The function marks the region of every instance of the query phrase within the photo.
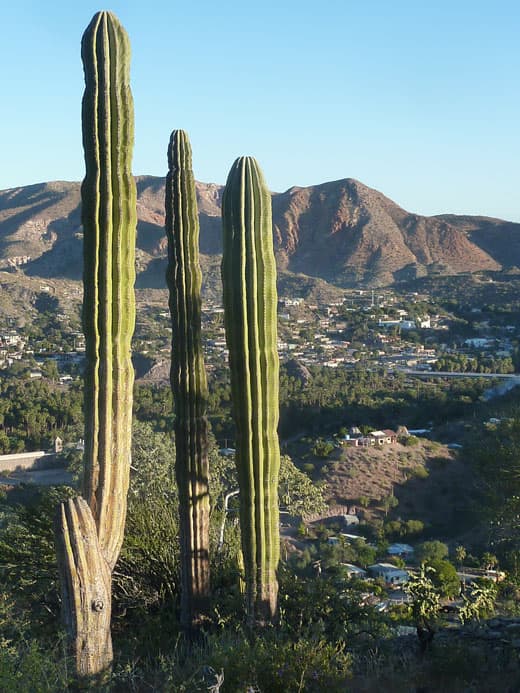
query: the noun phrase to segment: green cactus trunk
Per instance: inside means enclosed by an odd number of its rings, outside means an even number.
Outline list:
[[[247,610],[250,624],[274,619],[276,614],[278,586],[276,574],[279,560],[279,542],[278,482],[280,458],[277,430],[279,411],[278,393],[279,383],[279,364],[277,350],[277,314],[276,269],[273,249],[271,199],[258,164],[253,158],[243,157],[236,160],[229,174],[223,198],[223,249],[222,272],[226,335],[229,351],[234,416],[237,429],[236,460],[239,479],[242,545],[246,579]]]
[[[111,577],[123,541],[131,456],[132,395],[134,374],[131,359],[131,340],[135,324],[134,267],[136,225],[136,187],[131,172],[133,141],[133,104],[129,84],[130,49],[127,34],[115,16],[108,12],[98,12],[82,36],[82,55],[85,77],[82,117],[86,173],[82,188],[82,219],[84,231],[84,289],[83,324],[86,342],[84,497],[62,505],[57,521],[57,540],[66,626],[71,638],[78,674],[91,677],[109,669],[112,659],[110,624],[111,600]]]
[[[168,150],[168,172],[166,180],[166,227],[169,263],[167,271],[167,281],[170,293],[169,301],[172,323],[172,346],[171,383],[175,406],[176,474],[179,493],[181,564],[181,622],[185,628],[190,629],[199,624],[208,612],[210,591],[209,548],[208,429],[206,416],[207,386],[201,339],[201,287],[202,279],[199,261],[199,227],[195,184],[192,168],[190,143],[187,134],[180,129],[172,133]]]

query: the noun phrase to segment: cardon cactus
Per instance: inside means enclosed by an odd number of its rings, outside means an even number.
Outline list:
[[[201,273],[199,261],[199,227],[195,184],[192,168],[190,143],[187,134],[180,129],[172,133],[168,150],[168,172],[166,180],[166,230],[168,241],[168,258],[167,281],[170,293],[169,301],[172,323],[172,358],[170,375],[175,407],[176,475],[179,493],[181,565],[181,621],[187,629],[198,624],[208,609],[210,592],[209,551],[208,426],[206,417],[207,387],[201,341]]]
[[[278,586],[276,574],[279,558],[279,541],[278,481],[280,458],[277,428],[279,413],[279,363],[277,351],[277,312],[276,269],[273,248],[271,198],[256,160],[248,156],[235,160],[228,177],[223,197],[223,249],[222,272],[226,335],[229,352],[234,417],[237,429],[236,458],[240,491],[240,512],[243,554],[246,578],[247,609],[250,622],[272,620],[276,615]]]
[[[123,540],[130,466],[133,374],[130,347],[135,322],[134,267],[136,224],[136,188],[131,172],[133,141],[133,105],[129,82],[130,47],[126,32],[113,14],[103,11],[95,15],[83,36],[82,51],[85,79],[82,119],[86,174],[82,186],[82,219],[84,231],[84,289],[83,322],[86,343],[84,496],[62,505],[57,521],[57,540],[65,619],[80,675],[93,675],[109,668],[112,658],[110,627],[111,599],[111,577]]]

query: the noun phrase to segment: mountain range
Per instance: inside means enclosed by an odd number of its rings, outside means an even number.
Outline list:
[[[429,275],[503,270],[520,265],[520,224],[487,217],[447,215],[427,217],[408,212],[379,192],[351,178],[306,187],[294,187],[282,193],[273,193],[273,234],[279,270],[322,279],[337,286],[350,287],[358,285],[381,286]],[[82,270],[82,232],[80,212],[80,184],[73,182],[49,182],[0,191],[0,269],[5,269],[25,258],[25,264],[19,266],[18,271],[37,277],[80,279]],[[141,176],[136,178],[138,194],[137,208],[138,219],[137,261],[138,287],[164,287],[164,271],[166,263],[166,241],[164,233],[164,178]],[[223,187],[215,184],[197,183],[197,191],[201,229],[200,250],[212,266],[221,251],[220,207]]]

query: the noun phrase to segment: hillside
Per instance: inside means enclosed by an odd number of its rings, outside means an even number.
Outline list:
[[[326,466],[324,476],[327,495],[333,502],[359,506],[359,499],[364,497],[372,500],[364,512],[367,517],[384,519],[383,501],[393,492],[398,502],[397,507],[389,515],[389,519],[397,517],[403,520],[414,519],[421,520],[431,530],[441,536],[450,536],[461,530],[467,515],[467,489],[469,484],[468,471],[455,452],[438,443],[420,439],[416,446],[405,446],[398,443],[380,448],[345,448],[335,451],[333,458]]]
[[[275,247],[279,269],[324,280],[338,286],[351,286],[361,283],[380,286],[423,276],[504,269],[520,264],[520,224],[479,217],[449,215],[425,217],[407,212],[382,194],[353,179],[346,179],[303,188],[292,188],[283,193],[273,194],[273,218]],[[0,270],[24,261],[17,270],[31,276],[45,278],[80,279],[82,234],[80,211],[80,183],[52,182],[0,191]],[[138,199],[138,249],[137,254],[138,288],[163,288],[166,251],[164,231],[164,179],[147,176],[137,177]],[[216,274],[218,264],[213,260],[221,251],[220,209],[222,185],[197,183],[201,230],[200,245],[204,263]]]
[[[458,228],[458,223],[451,223],[436,217],[423,217],[408,213],[379,192],[350,178],[307,188],[295,188],[273,198],[273,213],[279,261],[283,268],[321,276],[331,282],[347,285],[359,282],[381,285],[387,285],[401,279],[409,279],[435,272],[454,274],[461,272],[499,269],[499,264],[490,253],[483,250],[471,240],[465,230]]]

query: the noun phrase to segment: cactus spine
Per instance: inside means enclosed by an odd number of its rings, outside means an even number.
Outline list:
[[[172,322],[172,358],[170,378],[175,405],[176,475],[179,492],[181,563],[181,623],[188,629],[197,624],[207,611],[210,591],[209,560],[209,514],[207,422],[206,416],[207,388],[201,341],[201,273],[199,261],[199,227],[195,184],[192,168],[191,148],[187,134],[180,129],[172,133],[168,149],[168,172],[166,180],[166,227],[169,263],[166,276],[170,294],[169,302]]]
[[[86,341],[85,402],[85,451],[84,498],[74,499],[63,505],[57,520],[57,539],[66,624],[71,637],[78,673],[89,676],[98,674],[110,666],[112,658],[110,627],[111,597],[111,577],[123,540],[130,466],[133,374],[130,347],[135,322],[134,265],[136,222],[136,188],[131,172],[133,141],[133,105],[129,82],[130,47],[126,32],[113,14],[103,11],[94,16],[82,39],[82,55],[85,77],[82,118],[86,174],[82,186],[82,219],[84,230],[84,289],[83,324]]]
[[[258,164],[252,157],[241,157],[234,162],[228,177],[223,197],[223,249],[222,272],[226,335],[229,351],[234,416],[237,429],[236,459],[239,479],[242,546],[246,577],[247,610],[250,624],[257,620],[272,620],[276,615],[278,586],[276,572],[279,560],[279,518],[277,493],[280,459],[277,429],[279,410],[278,398],[279,368],[277,349],[277,316],[276,269],[273,249],[271,199]]]

